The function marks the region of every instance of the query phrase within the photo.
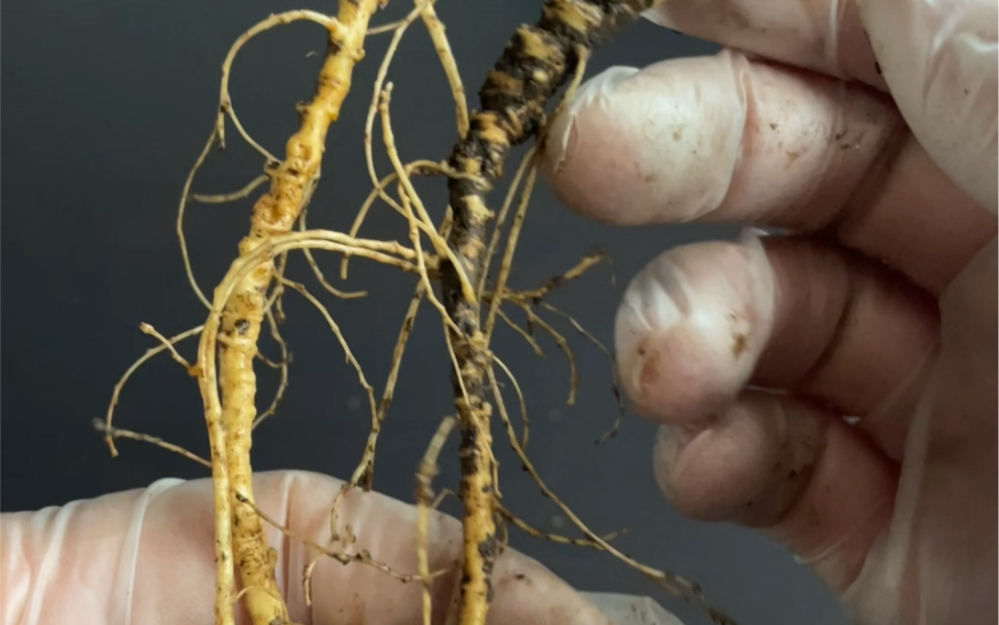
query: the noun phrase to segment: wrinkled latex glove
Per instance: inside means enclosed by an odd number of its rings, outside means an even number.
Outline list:
[[[654,453],[654,472],[665,495],[681,511],[700,520],[737,522],[765,532],[813,567],[859,624],[995,624],[997,620],[997,6],[995,0],[670,0],[646,17],[662,25],[727,46],[717,57],[670,60],[640,70],[617,66],[589,80],[552,126],[545,168],[562,201],[579,213],[616,225],[692,222],[736,223],[790,233],[761,237],[749,228],[740,241],[702,243],[671,249],[653,261],[630,283],[616,320],[616,347],[621,380],[637,411],[662,424]]]
[[[146,489],[123,492],[35,512],[3,514],[0,524],[0,586],[2,625],[74,624],[79,625],[202,625],[212,622],[215,580],[212,483],[207,479],[185,482],[171,479],[158,481]],[[312,609],[305,605],[301,575],[314,552],[270,528],[267,540],[278,549],[277,578],[294,622],[380,625],[421,623],[421,587],[418,582],[403,583],[370,566],[355,562],[345,566],[329,558],[323,558],[312,576]],[[611,625],[597,607],[533,560],[509,550],[497,561],[494,580],[495,597],[489,620],[490,624]],[[357,539],[357,549],[368,549],[372,557],[405,574],[416,573],[416,508],[378,494],[353,491],[344,497],[339,523],[340,534],[349,525]],[[260,508],[297,534],[323,544],[329,539],[329,505],[343,482],[313,473],[285,471],[256,474],[253,484]],[[438,513],[430,522],[430,570],[448,569],[434,584],[435,623],[444,623],[447,606],[453,605],[460,576],[461,526],[455,519]]]

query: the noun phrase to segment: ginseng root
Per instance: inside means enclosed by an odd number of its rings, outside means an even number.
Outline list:
[[[619,28],[662,0],[546,0],[538,23],[519,27],[479,91],[481,110],[468,113],[457,66],[431,0],[420,0],[404,20],[369,29],[369,21],[385,0],[340,0],[337,18],[302,10],[272,15],[241,35],[224,62],[219,114],[213,132],[184,185],[177,225],[185,267],[194,292],[210,311],[204,325],[168,339],[147,325],[142,329],[162,343],[135,362],[115,388],[105,422],[99,424],[113,453],[115,437],[150,443],[211,466],[214,484],[216,572],[215,625],[235,625],[234,604],[242,599],[253,625],[289,625],[289,614],[275,579],[276,552],[267,545],[264,522],[306,545],[316,554],[303,571],[306,603],[310,602],[310,577],[319,556],[367,564],[405,581],[423,584],[422,620],[429,622],[432,612],[429,583],[444,571],[429,571],[428,514],[450,490],[432,491],[439,453],[453,425],[459,428],[463,541],[457,620],[460,625],[485,625],[493,596],[491,576],[496,559],[507,545],[507,522],[538,538],[605,551],[650,577],[674,594],[705,606],[721,622],[725,618],[708,607],[695,583],[637,562],[607,543],[612,537],[593,533],[544,483],[525,453],[529,430],[525,397],[514,375],[489,346],[497,319],[508,323],[542,356],[531,330],[536,327],[551,336],[570,361],[569,404],[573,404],[578,383],[574,356],[565,338],[534,311],[543,310],[562,316],[610,357],[607,349],[567,314],[542,300],[549,292],[606,259],[601,253],[589,254],[567,272],[532,290],[514,291],[507,284],[545,141],[546,109],[563,86],[567,97],[580,85],[590,54]],[[296,535],[257,507],[252,490],[251,441],[254,426],[273,412],[287,385],[289,353],[277,325],[284,320],[281,296],[289,289],[300,292],[324,317],[356,371],[370,403],[372,425],[360,463],[330,507],[330,543],[324,546]],[[418,572],[400,573],[355,548],[350,526],[339,529],[336,509],[349,488],[371,489],[378,436],[391,405],[403,355],[423,299],[440,313],[452,362],[452,383],[457,416],[444,419],[418,472]],[[228,92],[228,73],[238,49],[258,33],[297,20],[309,20],[328,29],[328,49],[312,100],[299,107],[300,127],[287,143],[282,162],[252,139],[236,118]],[[328,250],[342,255],[341,278],[346,278],[347,260],[356,256],[399,268],[419,279],[399,333],[380,403],[327,308],[301,284],[284,277],[289,251],[301,250],[320,285],[338,298],[362,297],[366,292],[343,292],[329,284],[309,250]],[[365,159],[374,189],[363,205],[349,233],[306,229],[305,212],[318,184],[328,128],[338,118],[367,34],[394,32],[377,77],[365,128]],[[446,162],[420,160],[404,163],[395,145],[389,107],[392,82],[386,82],[389,66],[406,29],[422,17],[450,86],[459,138]],[[112,426],[111,416],[124,382],[147,359],[165,351],[197,378],[203,400],[211,452],[208,461],[156,437]],[[254,205],[249,234],[239,243],[239,254],[209,300],[194,281],[182,228],[186,202],[221,203],[245,198],[267,182],[270,188]],[[584,535],[579,538],[559,537],[528,525],[501,502],[491,428],[494,407],[513,449],[532,478]],[[192,179],[214,144],[223,145],[226,115],[244,139],[265,158],[265,173],[234,193],[191,194]],[[378,199],[408,220],[410,244],[356,238],[367,212]],[[414,175],[447,177],[450,202],[440,223],[435,223],[412,183]],[[486,204],[512,148],[534,139],[496,217]],[[255,360],[281,370],[281,381],[271,408],[257,416]],[[502,369],[516,393],[525,428],[518,439],[504,404],[495,367]],[[379,178],[373,162],[373,126],[380,120],[384,145],[393,172]],[[269,362],[257,349],[264,320],[281,350],[281,361]],[[197,360],[190,364],[173,348],[177,342],[201,332]],[[511,211],[513,215],[498,273],[490,286],[490,264]],[[527,330],[520,329],[501,308],[505,301],[527,314]],[[483,301],[490,305],[484,321],[480,312]]]
[[[252,470],[250,459],[251,434],[256,415],[256,378],[253,367],[261,326],[265,316],[266,294],[274,274],[274,260],[268,260],[246,274],[220,303],[217,292],[212,313],[223,303],[221,321],[216,337],[203,333],[199,354],[199,365],[218,344],[220,403],[214,382],[204,366],[200,378],[212,448],[211,457],[215,489],[217,573],[216,625],[233,625],[234,619],[232,602],[233,566],[238,570],[244,589],[246,608],[254,625],[268,625],[287,621],[287,613],[274,577],[276,552],[267,545],[261,518],[253,509]],[[285,159],[272,171],[270,191],[258,200],[252,213],[250,234],[239,244],[239,262],[276,234],[290,232],[317,183],[329,125],[338,118],[342,102],[350,89],[353,66],[363,56],[362,46],[371,16],[379,8],[376,0],[341,0],[337,18],[328,21],[328,51],[318,79],[314,98],[300,109],[300,128],[287,142]]]
[[[441,277],[445,307],[460,331],[448,328],[457,363],[453,373],[456,404],[460,426],[461,497],[463,502],[464,554],[459,615],[460,625],[484,625],[493,593],[490,577],[498,551],[497,528],[501,521],[495,499],[495,463],[491,448],[490,419],[493,407],[486,398],[486,383],[490,360],[488,345],[480,326],[480,302],[463,291],[458,269],[473,284],[480,283],[486,260],[487,228],[494,215],[486,206],[486,197],[500,176],[511,148],[528,140],[543,126],[545,106],[573,72],[582,55],[587,55],[623,23],[636,19],[640,12],[651,7],[656,0],[548,0],[536,25],[522,25],[508,44],[480,91],[481,109],[471,116],[469,133],[453,149],[449,165],[462,176],[449,179],[450,204],[454,212],[454,225],[448,241],[457,254],[461,268],[443,262]]]

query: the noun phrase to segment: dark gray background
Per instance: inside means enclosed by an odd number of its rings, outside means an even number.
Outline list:
[[[24,0],[4,2],[3,85],[3,201],[2,509],[29,509],[146,485],[161,476],[204,477],[201,467],[152,447],[123,440],[119,459],[112,460],[89,421],[104,413],[114,382],[153,341],[136,329],[145,320],[169,336],[204,321],[204,311],[187,286],[174,231],[175,207],[184,178],[214,122],[220,64],[234,38],[268,13],[303,7],[289,2],[176,0],[170,2]],[[555,318],[577,350],[583,384],[576,407],[566,407],[567,363],[551,341],[542,341],[550,357],[539,361],[519,338],[504,329],[497,337],[497,350],[518,374],[535,418],[530,453],[553,488],[599,531],[628,527],[622,548],[651,564],[678,571],[702,583],[711,599],[742,623],[844,623],[838,608],[807,569],[755,534],[732,527],[682,521],[660,497],[649,470],[654,427],[629,416],[618,438],[597,449],[592,442],[611,424],[615,411],[607,359]],[[359,456],[368,421],[357,381],[319,315],[291,293],[285,332],[295,356],[289,393],[277,416],[260,429],[254,445],[255,469],[300,468],[346,477]],[[612,252],[618,281],[612,285],[606,266],[552,297],[610,345],[613,313],[628,278],[662,250],[676,244],[734,234],[731,229],[688,226],[614,230],[573,216],[541,185],[530,213],[512,285],[532,287],[566,268],[595,244]],[[324,47],[323,31],[301,22],[269,33],[249,44],[235,66],[232,89],[237,112],[250,132],[278,156],[297,122],[292,105],[309,97]],[[381,445],[376,488],[412,501],[413,470],[440,417],[452,409],[440,325],[424,305]],[[454,138],[452,104],[425,32],[417,22],[392,69],[395,129],[404,159],[445,157]],[[311,226],[345,229],[369,189],[362,156],[363,121],[374,75],[389,36],[371,39],[340,122],[331,134],[320,192],[313,204]],[[204,453],[206,440],[197,385],[165,356],[140,371],[123,393],[116,422]],[[324,296],[372,380],[380,389],[413,280],[364,262],[355,262],[348,288],[368,288],[370,299],[343,303]],[[514,27],[538,16],[538,0],[494,2],[443,0],[438,6],[472,97]],[[514,532],[512,545],[538,558],[581,589],[652,594],[693,625],[707,618],[667,597],[640,576],[604,554],[539,542]],[[193,205],[187,227],[198,280],[209,293],[234,256],[236,243],[247,230],[250,201],[224,206]],[[713,53],[714,47],[641,22],[597,55],[590,74],[612,64],[643,65],[663,58]],[[522,472],[505,445],[498,444],[508,505],[541,527],[571,529]],[[235,190],[260,172],[261,161],[229,128],[230,150],[214,156],[194,186],[198,192]],[[402,221],[386,206],[377,206],[363,235],[406,239]],[[445,195],[439,182],[421,186],[438,215]],[[454,483],[457,463],[450,452],[439,484]],[[379,23],[408,11],[411,5],[397,0]],[[291,274],[314,285],[302,262],[294,262]],[[268,400],[276,379],[267,371],[261,395]],[[334,275],[338,259],[323,256],[322,265]]]

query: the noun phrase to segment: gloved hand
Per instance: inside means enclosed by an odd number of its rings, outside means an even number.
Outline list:
[[[212,622],[214,595],[214,533],[211,480],[161,480],[146,489],[124,492],[36,512],[3,514],[0,526],[0,586],[2,625],[42,625],[72,623],[79,625],[202,625]],[[404,583],[366,564],[354,562],[347,565],[323,557],[312,578],[312,609],[305,606],[301,573],[314,552],[270,528],[267,540],[278,549],[277,582],[285,595],[292,620],[299,623],[365,623],[373,625],[421,623],[421,587],[418,582]],[[538,563],[509,549],[496,563],[491,623],[611,625],[597,608]],[[416,573],[416,508],[378,494],[353,491],[344,496],[338,530],[350,526],[360,548],[404,575]],[[329,536],[329,504],[343,482],[312,473],[286,471],[257,474],[253,483],[259,507],[297,534],[324,545]],[[443,623],[447,608],[455,597],[460,570],[461,528],[455,519],[439,514],[431,517],[429,561],[431,570],[448,569],[434,584],[435,623]]]
[[[736,522],[760,529],[812,566],[859,624],[996,624],[997,494],[997,9],[995,0],[669,0],[646,17],[666,26],[729,47],[715,57],[672,60],[641,69],[615,67],[588,81],[552,127],[545,169],[561,200],[577,212],[616,225],[723,221],[790,233],[763,237],[749,231],[737,242],[710,242],[671,249],[653,261],[630,283],[616,320],[616,346],[621,380],[637,411],[662,424],[654,455],[654,471],[664,493],[679,510],[697,519]]]

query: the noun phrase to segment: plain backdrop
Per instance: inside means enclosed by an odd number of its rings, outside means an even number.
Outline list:
[[[2,65],[2,317],[2,507],[5,511],[37,508],[147,484],[163,477],[205,477],[204,468],[151,446],[122,440],[120,458],[112,459],[90,421],[103,416],[118,376],[154,342],[137,329],[144,321],[169,336],[204,322],[205,311],[187,284],[174,228],[176,206],[185,177],[215,121],[221,62],[235,37],[268,14],[295,8],[333,10],[332,3],[207,0],[11,0],[4,3]],[[683,520],[659,496],[650,468],[654,427],[628,414],[617,438],[599,447],[593,441],[613,423],[616,409],[608,360],[560,318],[547,317],[575,348],[582,383],[575,407],[565,405],[569,384],[567,361],[552,340],[540,338],[548,358],[540,360],[517,334],[502,328],[493,345],[519,377],[534,422],[529,452],[549,484],[597,531],[629,530],[619,541],[625,553],[699,581],[710,598],[742,624],[844,624],[838,606],[803,565],[750,531]],[[357,461],[368,426],[365,397],[339,346],[318,313],[294,292],[287,297],[284,333],[294,354],[290,388],[276,416],[259,428],[253,448],[255,469],[299,468],[347,477]],[[514,287],[536,287],[596,246],[612,254],[613,274],[605,264],[550,297],[609,346],[615,309],[629,278],[663,249],[697,240],[735,236],[732,228],[690,226],[614,229],[573,216],[541,184],[528,217],[511,281]],[[325,46],[324,31],[309,22],[271,31],[248,44],[233,69],[232,92],[237,113],[255,139],[279,156],[297,123],[294,104],[309,97]],[[452,410],[447,359],[439,320],[424,306],[407,354],[398,391],[379,449],[375,488],[412,502],[413,472],[440,418]],[[418,21],[409,32],[392,69],[394,126],[403,159],[444,159],[455,137],[452,103],[427,35]],[[376,388],[381,389],[414,279],[356,260],[344,288],[369,290],[365,300],[339,301],[320,291],[299,253],[288,271],[324,298]],[[310,210],[310,226],[346,229],[371,186],[363,162],[363,122],[378,64],[390,36],[371,38],[340,121],[331,132],[320,190]],[[203,454],[208,446],[196,382],[165,356],[137,372],[121,397],[116,424],[156,435]],[[438,5],[474,106],[478,85],[517,24],[537,18],[539,0],[476,1],[442,0]],[[511,544],[544,562],[579,589],[650,594],[692,625],[709,622],[705,615],[676,602],[638,574],[604,554],[537,541],[514,531]],[[186,225],[197,279],[208,294],[226,270],[247,227],[251,199],[228,205],[192,205]],[[665,58],[714,53],[714,46],[641,22],[595,56],[589,74],[615,64],[642,65]],[[543,498],[500,438],[501,484],[508,506],[543,529],[572,533],[573,529],[552,503]],[[200,193],[236,190],[261,172],[262,161],[228,125],[229,149],[213,155],[193,186]],[[403,221],[384,205],[377,205],[361,234],[407,240]],[[446,450],[439,486],[456,484],[457,466],[453,440]],[[419,185],[438,217],[446,197],[440,180]],[[260,404],[268,403],[278,378],[264,369]],[[378,23],[400,17],[412,4],[395,0]],[[336,278],[338,259],[319,254],[328,277]],[[264,354],[277,358],[274,342],[263,341]],[[387,159],[378,157],[379,172],[388,172]],[[194,343],[179,348],[192,358]]]

